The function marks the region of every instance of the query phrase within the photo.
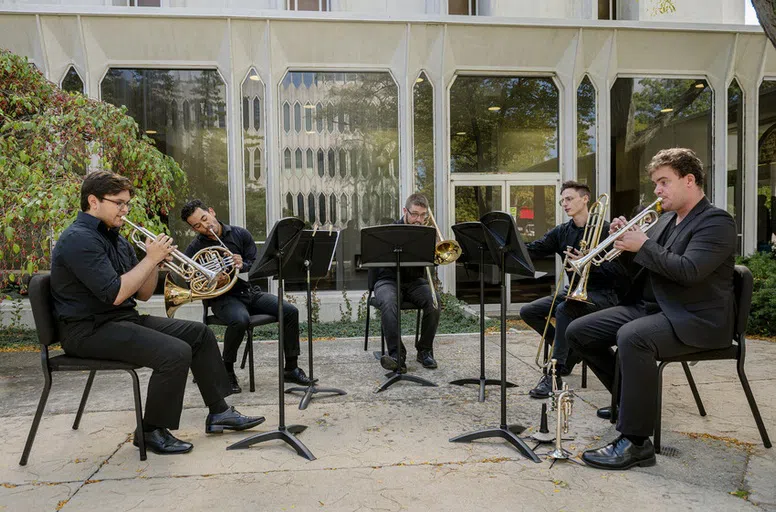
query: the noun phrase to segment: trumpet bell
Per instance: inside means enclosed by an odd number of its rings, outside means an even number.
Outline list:
[[[455,262],[459,258],[462,253],[462,250],[459,244],[453,240],[441,240],[435,247],[435,251],[434,260],[437,265],[444,265]]]

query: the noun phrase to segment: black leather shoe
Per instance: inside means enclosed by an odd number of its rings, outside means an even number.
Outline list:
[[[421,363],[424,368],[431,369],[435,369],[438,367],[437,363],[434,358],[432,352],[428,351],[420,351],[417,355],[416,360]]]
[[[611,443],[599,449],[589,450],[585,451],[582,456],[582,460],[588,465],[600,469],[623,470],[628,469],[634,466],[648,467],[656,464],[655,449],[650,439],[646,439],[641,446],[637,446],[624,436],[620,436]]]
[[[227,372],[230,382],[231,386],[231,390],[233,394],[237,394],[242,392],[242,390],[240,386],[235,373],[231,373]]]
[[[158,428],[152,431],[143,433],[146,449],[158,454],[162,455],[181,454],[190,452],[194,448],[192,444],[175,438],[166,428]],[[138,448],[139,444],[136,431],[132,444]]]
[[[226,411],[216,414],[207,414],[205,433],[221,433],[225,429],[240,431],[252,428],[264,422],[265,418],[262,416],[253,417],[243,415],[236,410],[234,406],[230,406]]]
[[[383,355],[380,360],[381,365],[384,369],[398,373],[403,374],[407,372],[407,368],[406,363],[402,363],[401,367],[398,361],[394,358],[388,355]]]
[[[536,387],[529,391],[529,396],[533,398],[542,399],[549,398],[552,392],[552,383],[551,376],[547,375],[543,375],[540,380]],[[562,389],[562,379],[559,377],[557,377],[557,385],[558,389]]]
[[[292,370],[284,370],[284,378],[285,382],[290,382],[298,384],[304,386],[309,386],[319,379],[310,380],[302,368],[297,367]]]
[[[602,419],[611,420],[612,410],[610,406],[609,407],[605,407],[599,408],[596,412],[597,417],[601,418]]]

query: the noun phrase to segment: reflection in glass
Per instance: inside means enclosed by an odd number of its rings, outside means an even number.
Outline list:
[[[592,197],[596,198],[596,163],[597,141],[596,108],[596,91],[589,77],[585,76],[577,90],[577,181],[586,184],[590,187]]]
[[[553,184],[542,186],[510,186],[510,213],[514,218],[518,231],[525,242],[531,242],[540,238],[556,225],[556,188]],[[536,271],[547,272],[547,276],[537,279],[531,279],[512,277],[511,294],[511,302],[516,303],[530,302],[537,299],[551,294],[555,279],[555,255],[546,258],[532,259]]]
[[[243,122],[242,141],[244,152],[250,152],[251,160],[244,161],[244,194],[246,217],[246,227],[251,233],[255,241],[263,241],[266,237],[267,231],[266,174],[264,170],[266,166],[263,160],[265,153],[265,143],[264,124],[261,106],[264,99],[264,84],[253,70],[243,82],[241,87],[243,115]]]
[[[559,172],[558,155],[558,121],[559,97],[558,90],[551,78],[529,77],[504,77],[458,76],[451,87],[450,102],[451,173],[469,172],[494,173],[525,172]]]
[[[433,211],[434,207],[434,144],[433,121],[433,88],[425,73],[421,73],[413,86],[413,120],[415,187],[415,191],[422,193],[426,196]]]
[[[776,81],[764,81],[759,88],[758,141],[757,192],[757,251],[763,251],[772,250],[773,245],[776,244]]]
[[[494,186],[455,186],[455,223],[477,221],[487,212],[502,210],[502,188],[499,184]],[[474,266],[469,270],[464,264],[455,263],[456,285],[456,297],[468,303],[480,303],[480,289],[478,267]],[[500,299],[500,284],[499,275],[495,267],[488,266],[485,272],[485,297],[486,303],[498,303]]]
[[[705,80],[690,79],[618,78],[611,90],[611,121],[612,153],[611,178],[612,201],[611,216],[632,216],[637,206],[650,204],[655,198],[653,185],[646,171],[646,166],[659,150],[674,147],[686,147],[694,150],[703,163],[706,174],[704,187],[707,197],[711,197],[711,187],[713,182],[712,127],[712,93]]]
[[[743,143],[744,145],[743,130],[744,125],[743,121],[744,111],[743,95],[738,83],[734,78],[728,89],[728,111],[727,154],[727,210],[735,219],[738,238],[737,255],[741,255],[743,251],[742,224],[744,214],[742,206],[744,158]]]
[[[77,92],[83,94],[84,90],[84,85],[82,80],[79,75],[74,66],[70,66],[65,76],[62,81],[61,89],[68,92]]]
[[[330,223],[342,232],[331,274],[318,282],[318,289],[366,289],[367,271],[356,270],[355,263],[360,253],[360,228],[392,221],[398,217],[398,89],[389,73],[368,72],[355,73],[289,72],[281,83],[279,103],[285,105],[308,105],[316,108],[304,108],[305,133],[282,132],[279,147],[306,152],[308,146],[314,148],[317,173],[282,173],[280,180],[281,197],[288,195],[308,198],[298,203],[294,212],[286,204],[282,216],[296,215],[307,222]],[[289,283],[289,290],[303,289],[303,283]]]
[[[177,245],[185,248],[193,238],[193,233],[178,215],[179,209],[188,198],[196,196],[215,209],[219,218],[229,222],[227,132],[224,123],[220,122],[219,116],[226,116],[225,110],[226,90],[217,70],[133,69],[110,68],[101,85],[101,100],[117,105],[125,105],[129,114],[136,120],[142,130],[152,138],[160,151],[176,160],[187,174],[189,191],[181,190],[177,192],[175,205],[166,220]],[[183,107],[184,128],[173,126],[171,111],[177,109],[179,104]],[[192,124],[189,109],[195,110],[199,122]]]

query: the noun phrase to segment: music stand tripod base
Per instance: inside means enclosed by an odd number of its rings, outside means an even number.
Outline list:
[[[310,461],[316,460],[316,458],[305,445],[293,435],[303,432],[307,427],[303,425],[290,425],[285,427],[281,427],[273,431],[257,434],[242,440],[227,447],[227,450],[244,449],[261,442],[273,440],[282,440],[296,450],[297,454]]]
[[[309,404],[314,395],[318,393],[330,393],[336,395],[345,395],[348,393],[343,390],[335,388],[329,388],[317,387],[316,384],[312,384],[306,387],[295,387],[284,390],[287,393],[299,392],[300,391],[305,393],[301,400],[299,406],[299,410],[305,410]]]
[[[416,383],[428,387],[437,387],[437,384],[417,376],[407,374],[405,373],[391,372],[386,374],[387,380],[382,383],[375,391],[375,393],[382,392],[392,385],[402,380]]]
[[[504,425],[497,428],[495,427],[467,433],[451,438],[448,442],[470,442],[475,440],[495,437],[503,439],[512,445],[524,456],[537,463],[542,462],[539,458],[512,429],[519,426],[512,427]]]
[[[452,385],[465,385],[470,384],[479,385],[479,389],[478,402],[485,402],[485,386],[490,385],[500,385],[501,383],[500,379],[474,378],[457,379],[449,383]],[[505,387],[510,388],[517,387],[517,385],[508,381]]]

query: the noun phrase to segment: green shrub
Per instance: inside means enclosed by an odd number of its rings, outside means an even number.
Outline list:
[[[751,313],[749,319],[747,333],[754,335],[763,335],[772,336],[776,335],[776,257],[773,252],[760,252],[748,257],[738,259],[737,264],[745,265],[751,270],[754,282]]]

